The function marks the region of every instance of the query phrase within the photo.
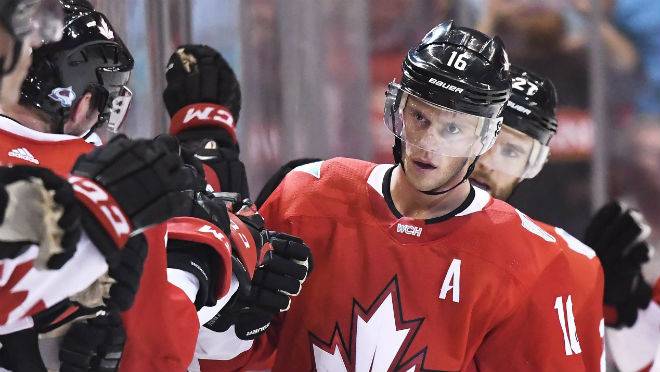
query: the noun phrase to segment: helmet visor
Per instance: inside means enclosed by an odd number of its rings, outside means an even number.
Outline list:
[[[493,170],[499,172],[518,178],[533,178],[539,173],[548,158],[549,152],[549,147],[541,144],[539,141],[521,132],[505,125],[498,137],[496,142],[492,148],[479,159],[480,163]]]
[[[397,137],[409,145],[443,156],[468,158],[480,155],[487,151],[494,142],[502,122],[501,118],[488,118],[465,113],[431,103],[402,90],[397,84],[391,83],[386,94],[385,119],[386,127]]]
[[[44,44],[58,41],[61,39],[63,30],[63,13],[61,5],[55,0],[21,0],[18,4],[12,16],[11,26],[16,37],[20,40],[26,40],[29,36],[33,49]]]

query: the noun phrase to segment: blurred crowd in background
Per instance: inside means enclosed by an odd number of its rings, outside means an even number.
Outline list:
[[[505,42],[511,61],[550,78],[557,87],[559,98],[559,131],[551,143],[551,160],[538,177],[522,185],[514,196],[513,204],[537,219],[562,227],[580,238],[591,210],[610,197],[620,197],[641,210],[654,228],[656,246],[660,246],[660,65],[660,0],[329,0],[319,1],[297,0],[95,0],[95,5],[112,19],[135,56],[136,66],[130,82],[137,98],[124,128],[130,135],[151,136],[164,131],[167,123],[159,94],[163,89],[165,61],[174,47],[186,42],[205,43],[221,51],[241,78],[244,106],[238,125],[243,160],[248,168],[251,187],[254,193],[279,166],[292,158],[350,156],[384,163],[391,162],[392,135],[383,127],[382,114],[386,84],[400,75],[400,65],[408,47],[418,41],[429,28],[448,18],[486,33],[500,35]],[[650,283],[660,271],[660,263],[647,269]]]

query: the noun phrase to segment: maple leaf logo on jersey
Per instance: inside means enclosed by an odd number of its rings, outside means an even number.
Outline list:
[[[366,309],[355,300],[353,302],[352,321],[348,346],[337,323],[329,342],[325,342],[317,336],[310,332],[310,341],[316,371],[366,372],[373,371],[401,371],[412,372],[425,370],[423,364],[427,349],[425,348],[406,361],[402,360],[407,352],[424,318],[408,320],[403,320],[398,281],[396,275],[387,285],[375,301]]]

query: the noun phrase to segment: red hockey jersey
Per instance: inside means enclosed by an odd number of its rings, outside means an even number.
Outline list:
[[[195,307],[182,290],[167,282],[165,249],[166,225],[162,224],[145,231],[149,248],[139,289],[133,307],[122,315],[127,334],[127,340],[120,368],[121,371],[185,371],[193,356],[199,325]],[[62,269],[53,271],[38,271],[32,268],[30,252],[36,257],[36,248],[13,260],[2,260],[0,268],[0,316],[17,317],[15,308],[26,309],[20,312],[21,327],[13,326],[14,330],[31,326],[31,319],[27,317],[85,288],[108,269],[105,260],[88,239],[83,239],[74,257]],[[0,117],[0,160],[3,164],[22,164],[46,167],[63,176],[68,175],[77,158],[94,147],[78,137],[43,133],[29,129],[6,117]]]
[[[424,221],[403,217],[395,208],[389,192],[392,165],[378,165],[352,159],[334,159],[300,167],[289,174],[261,210],[269,228],[299,236],[312,248],[315,267],[300,296],[294,298],[290,310],[270,328],[268,334],[254,343],[253,347],[230,362],[200,361],[201,371],[235,370],[268,357],[277,349],[273,371],[416,371],[427,370],[532,371],[585,370],[570,307],[572,301],[570,263],[554,237],[526,216],[505,203],[492,199],[485,191],[473,189],[467,201],[450,215]]]
[[[86,288],[108,269],[104,258],[87,238],[83,235],[72,258],[60,270],[37,270],[33,268],[33,262],[37,255],[38,248],[33,246],[16,258],[0,260],[0,333],[9,333],[33,326],[30,316]],[[31,130],[4,116],[0,116],[0,165],[19,164],[39,166],[48,168],[62,176],[66,176],[79,155],[90,150],[93,146],[78,138],[70,136],[47,134]]]
[[[536,221],[536,223],[556,238],[558,244],[568,258],[571,278],[571,291],[572,309],[575,317],[576,329],[586,371],[605,371],[604,324],[603,308],[604,294],[604,272],[596,253],[589,247],[562,229]],[[560,313],[556,313],[557,319],[561,318]]]

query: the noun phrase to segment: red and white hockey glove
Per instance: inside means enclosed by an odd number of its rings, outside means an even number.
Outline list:
[[[260,228],[252,223],[246,222],[250,229],[265,237],[262,259],[248,282],[246,276],[241,274],[240,266],[234,265],[234,273],[239,280],[239,288],[227,305],[208,322],[204,326],[216,332],[225,332],[232,324],[238,338],[245,340],[254,339],[266,331],[272,320],[276,315],[289,309],[292,297],[297,296],[300,292],[302,285],[312,270],[312,258],[310,250],[301,239],[286,234],[274,232],[266,232],[263,228],[263,221]]]
[[[230,224],[228,212],[224,202],[205,193],[199,193],[193,200],[191,210],[184,216],[174,218],[168,221],[168,241],[167,246],[168,268],[183,270],[191,274],[197,278],[199,286],[195,301],[196,308],[215,305],[217,299],[223,296],[229,290],[230,282],[228,273],[231,272],[231,257]]]
[[[83,206],[82,225],[92,241],[105,256],[110,266],[114,266],[119,262],[120,252],[130,237],[151,226],[183,213],[190,209],[191,196],[200,185],[195,180],[199,177],[193,168],[185,165],[177,152],[172,149],[166,138],[159,138],[155,140],[130,140],[122,134],[115,137],[106,145],[97,148],[93,151],[78,158],[69,181],[72,185],[76,196]]]

